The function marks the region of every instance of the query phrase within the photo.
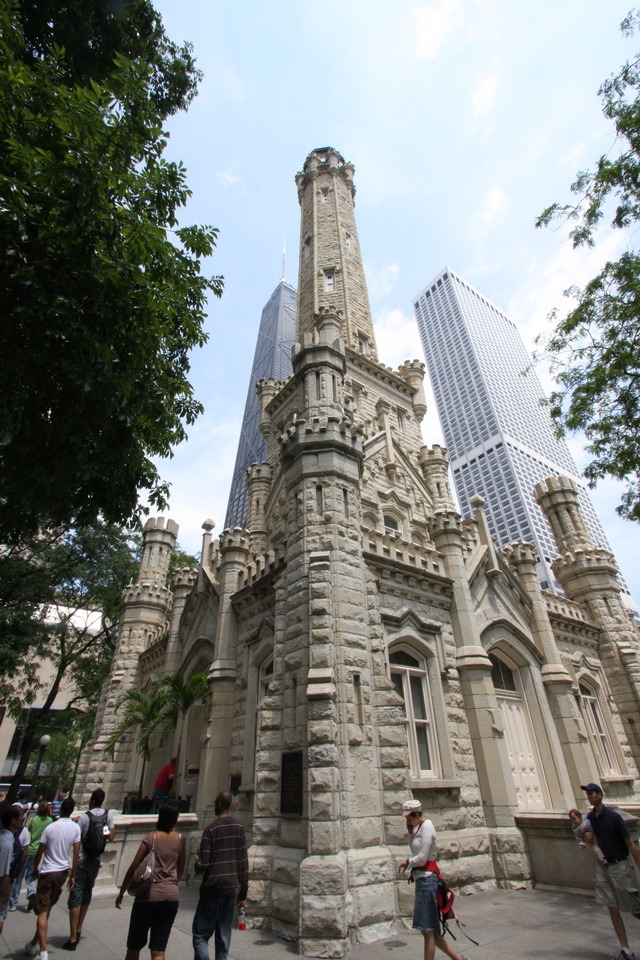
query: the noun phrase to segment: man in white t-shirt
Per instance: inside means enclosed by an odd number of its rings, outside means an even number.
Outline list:
[[[47,941],[49,913],[58,900],[66,879],[69,891],[73,889],[78,863],[81,835],[80,827],[69,818],[75,807],[75,801],[70,796],[61,803],[60,818],[46,827],[41,836],[40,843],[34,864],[33,876],[38,876],[38,882],[34,910],[37,915],[37,927],[33,938],[25,944],[25,952],[38,960],[48,960]],[[73,857],[70,869],[69,862],[73,852]]]
[[[104,809],[105,791],[98,787],[91,795],[89,811],[78,818],[77,823],[81,830],[81,844],[79,861],[75,884],[69,895],[68,902],[70,921],[70,937],[62,946],[63,950],[74,951],[81,936],[83,923],[91,901],[93,888],[101,863],[101,856],[108,841],[113,841],[115,834],[115,824],[113,811]]]

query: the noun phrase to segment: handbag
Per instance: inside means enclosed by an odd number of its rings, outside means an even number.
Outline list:
[[[153,843],[152,847],[137,867],[126,891],[134,897],[147,892],[153,881],[156,865],[156,856],[155,852],[156,834],[154,834]]]

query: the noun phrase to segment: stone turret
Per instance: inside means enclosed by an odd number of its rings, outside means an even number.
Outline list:
[[[449,458],[447,450],[437,444],[429,448],[425,446],[421,448],[419,458],[420,465],[429,490],[433,499],[433,511],[444,510],[456,510],[448,478]]]
[[[78,772],[78,795],[88,796],[98,785],[105,790],[111,806],[119,805],[127,791],[137,786],[135,779],[136,757],[132,735],[125,735],[116,749],[114,762],[107,764],[104,754],[104,744],[118,722],[118,700],[129,690],[139,688],[141,676],[139,658],[148,645],[149,640],[164,621],[172,604],[172,594],[166,583],[170,558],[175,546],[179,527],[172,519],[167,522],[161,517],[148,519],[143,532],[142,557],[136,581],[123,590],[117,641],[113,661],[94,726],[93,736],[83,751]]]
[[[401,365],[398,371],[400,375],[415,391],[412,398],[412,405],[417,418],[421,423],[427,411],[426,399],[424,389],[425,364],[417,360],[407,361]]]
[[[552,527],[560,555],[552,564],[552,569],[570,599],[584,604],[591,618],[601,629],[600,654],[637,763],[640,758],[640,724],[636,721],[640,710],[640,645],[637,627],[622,600],[617,567],[613,555],[608,551],[594,545],[589,535],[580,510],[575,482],[566,477],[550,477],[535,486],[535,495],[541,508],[547,516]]]

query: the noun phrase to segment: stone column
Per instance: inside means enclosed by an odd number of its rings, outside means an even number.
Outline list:
[[[574,695],[572,678],[562,663],[549,618],[546,602],[542,593],[536,571],[536,557],[533,545],[526,543],[513,543],[503,549],[503,554],[517,575],[529,598],[531,605],[531,629],[535,643],[543,658],[541,673],[556,731],[559,738],[570,782],[568,785],[562,769],[558,770],[559,778],[549,777],[551,772],[545,764],[545,774],[555,807],[571,806],[582,800],[583,796],[580,786],[592,778],[595,767],[593,754],[586,735],[582,718]],[[554,791],[554,781],[557,785]]]
[[[236,648],[237,626],[235,614],[232,607],[232,598],[240,586],[240,577],[249,559],[249,538],[247,532],[239,528],[223,531],[219,540],[220,561],[218,570],[219,592],[219,602],[213,660],[209,672],[209,680],[212,692],[211,711],[208,726],[208,748],[206,752],[206,765],[199,778],[196,809],[202,809],[211,804],[219,791],[229,789],[229,763],[236,675]]]

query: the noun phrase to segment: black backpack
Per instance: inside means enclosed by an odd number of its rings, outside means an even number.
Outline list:
[[[109,833],[105,833],[105,828],[107,825],[108,811],[105,810],[102,814],[94,814],[88,812],[89,823],[87,831],[82,841],[83,849],[86,857],[93,859],[100,857],[105,849]]]

